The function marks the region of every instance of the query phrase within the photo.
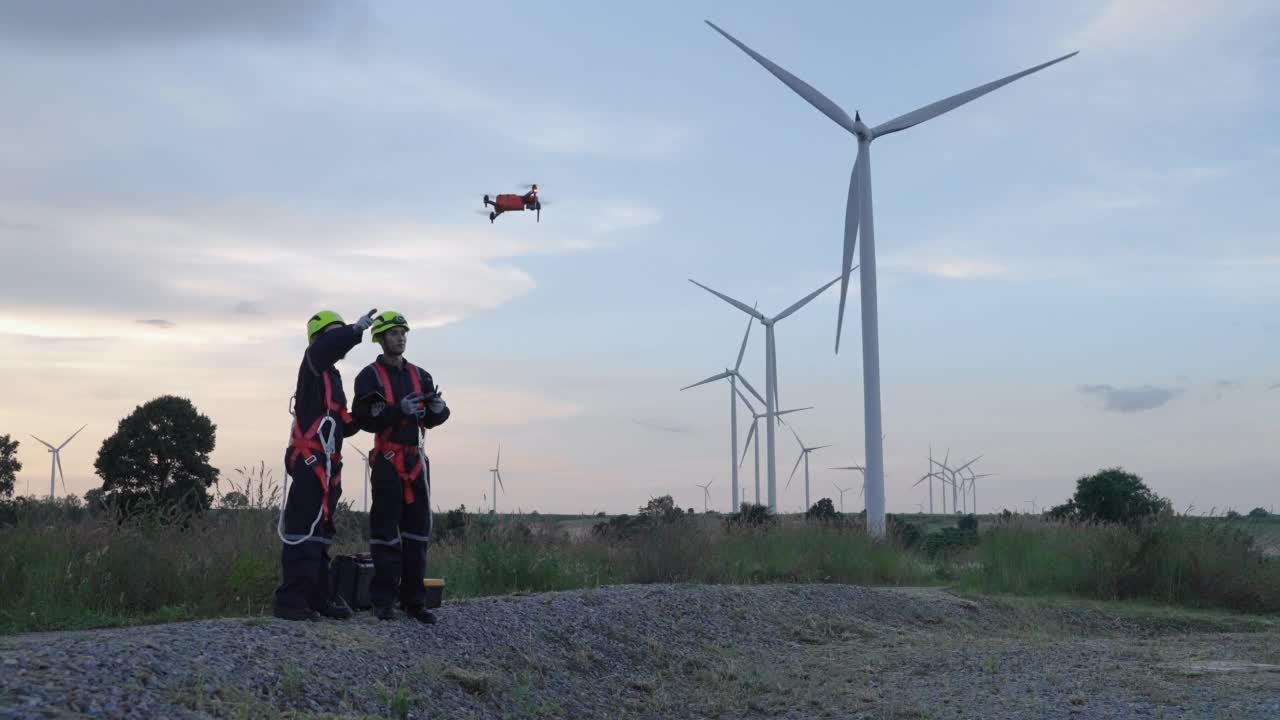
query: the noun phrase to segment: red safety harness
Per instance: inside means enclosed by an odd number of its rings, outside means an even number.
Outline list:
[[[412,484],[423,472],[422,462],[413,462],[411,467],[406,465],[411,450],[416,456],[418,447],[394,442],[389,438],[398,427],[394,426],[379,433],[375,436],[374,452],[379,454],[392,465],[403,484],[404,502],[411,505],[414,501]],[[382,364],[376,361],[372,365],[379,376],[388,407],[394,406],[396,400],[390,378]],[[414,394],[422,392],[421,379],[417,368],[405,360],[404,364],[410,375]]]
[[[326,449],[319,437],[320,429],[325,420],[336,414],[346,424],[352,423],[352,419],[346,408],[334,401],[329,373],[327,371],[322,374],[324,386],[326,414],[317,419],[304,434],[296,418],[292,427],[292,436],[288,447],[292,450],[290,461],[295,464],[302,457],[307,466],[315,465],[326,455]],[[330,515],[328,500],[331,485],[336,486],[340,484],[340,471],[331,478],[325,464],[315,468],[322,487],[322,507],[323,517],[327,521]],[[341,455],[335,450],[329,457],[330,463],[341,463]],[[334,431],[335,437],[340,431],[335,427]]]

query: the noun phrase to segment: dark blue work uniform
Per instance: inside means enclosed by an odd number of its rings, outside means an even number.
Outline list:
[[[355,383],[356,404],[354,421],[360,429],[376,434],[371,460],[370,551],[375,568],[370,587],[370,600],[377,607],[388,607],[397,601],[405,611],[425,604],[424,580],[426,569],[426,558],[432,525],[429,460],[421,448],[419,431],[438,427],[450,417],[450,409],[446,406],[441,413],[432,413],[428,408],[422,418],[404,414],[399,405],[402,398],[414,392],[422,392],[429,398],[437,389],[430,374],[404,360],[398,368],[380,357],[358,374]]]
[[[322,333],[308,347],[299,368],[294,403],[295,420],[285,458],[286,471],[292,480],[285,503],[282,521],[282,582],[275,593],[275,610],[279,613],[295,617],[305,617],[326,607],[329,600],[329,548],[335,536],[334,516],[341,494],[341,451],[343,440],[359,431],[347,413],[341,375],[334,365],[361,341],[361,331],[350,325],[343,325]]]

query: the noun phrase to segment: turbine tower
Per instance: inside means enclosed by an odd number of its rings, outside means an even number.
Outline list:
[[[867,527],[874,537],[885,537],[885,503],[878,337],[878,319],[873,210],[869,148],[874,139],[907,129],[948,112],[1014,81],[1074,56],[1078,51],[924,106],[874,127],[865,125],[857,111],[852,119],[845,110],[814,88],[753,50],[708,20],[707,24],[747,54],[822,113],[856,137],[858,148],[851,176],[846,208],[840,296],[835,344],[838,353],[849,279],[857,237],[860,232],[863,240],[859,255],[862,328],[865,454],[867,465]]]
[[[65,483],[65,475],[62,468],[60,457],[60,451],[80,432],[88,425],[81,425],[83,426],[70,436],[60,445],[56,447],[38,437],[31,435],[35,440],[45,445],[51,455],[51,474],[49,499],[53,500],[55,496],[55,479],[60,476],[64,489],[64,495],[68,494]]]
[[[503,494],[505,494],[505,487],[502,483],[500,471],[500,458],[501,446],[499,445],[494,467],[490,469],[493,486],[492,490],[493,494],[492,503],[492,511],[496,516],[496,499],[499,486],[501,486]]]
[[[765,392],[766,418],[766,464],[769,512],[777,513],[775,433],[775,424],[773,420],[777,406],[777,376],[774,327],[777,323],[800,309],[838,281],[837,277],[787,308],[773,317],[767,317],[755,308],[716,291],[691,279],[693,283],[760,321],[765,328],[766,338],[766,388]]]
[[[734,367],[681,389],[681,391],[726,378],[729,382],[730,390],[731,489],[731,512],[734,508],[733,504],[739,496],[739,474],[737,434],[738,430],[737,419],[737,391],[736,383],[739,379],[762,404],[766,402],[739,371],[745,355],[752,320],[748,317],[747,326]],[[758,464],[757,466],[757,491],[758,489]]]

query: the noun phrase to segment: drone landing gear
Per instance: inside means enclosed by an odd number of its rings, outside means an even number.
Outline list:
[[[490,219],[491,223],[492,224],[496,217],[497,213],[492,211],[489,214]]]

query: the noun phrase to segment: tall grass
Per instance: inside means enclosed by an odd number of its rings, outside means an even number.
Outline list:
[[[1176,517],[1139,527],[1071,525],[1026,519],[987,524],[975,546],[941,557],[869,539],[859,526],[826,525],[790,518],[768,528],[727,528],[712,515],[643,524],[624,535],[569,534],[561,523],[543,518],[468,515],[465,526],[448,528],[437,516],[438,539],[430,549],[428,575],[446,578],[448,598],[582,588],[621,583],[845,583],[874,585],[953,584],[975,592],[1073,596],[1108,600],[1133,598],[1187,606],[1280,612],[1280,558],[1266,557],[1237,525]],[[280,544],[275,535],[276,513],[269,509],[215,510],[178,524],[113,518],[76,509],[31,507],[0,522],[0,632],[90,627],[182,618],[270,613],[271,595],[279,579]],[[367,515],[342,511],[334,553],[361,552],[367,549]]]

